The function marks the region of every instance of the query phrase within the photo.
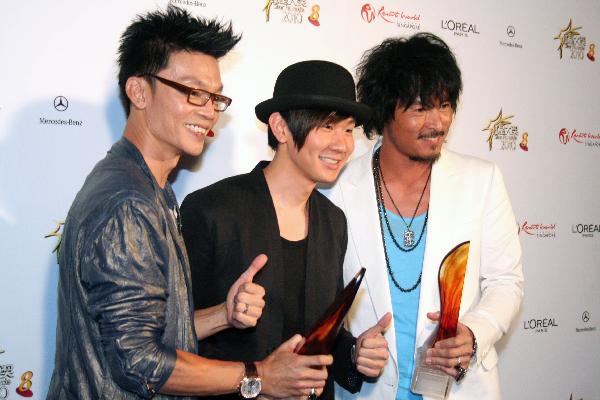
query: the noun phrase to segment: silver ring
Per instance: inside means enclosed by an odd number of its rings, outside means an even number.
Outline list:
[[[461,357],[459,357],[461,356],[457,357],[457,364],[455,365],[460,366],[461,366]]]
[[[310,394],[307,396],[307,400],[317,400],[316,392],[315,388],[311,388]]]
[[[245,305],[244,310],[242,312],[243,314],[247,314],[249,308],[249,304],[248,303],[244,303]]]
[[[459,365],[458,365],[454,367],[457,372],[457,375],[455,379],[457,383],[462,381],[466,376],[468,370]]]

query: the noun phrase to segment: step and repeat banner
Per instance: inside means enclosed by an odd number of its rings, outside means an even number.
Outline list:
[[[524,302],[509,334],[499,342],[502,392],[505,399],[600,400],[600,59],[600,3],[596,0],[522,1],[342,0],[170,0],[194,14],[231,20],[244,39],[220,62],[225,95],[234,99],[231,107],[222,116],[201,158],[184,160],[173,181],[180,202],[187,193],[228,176],[249,171],[259,159],[270,159],[265,127],[254,115],[254,105],[270,97],[276,76],[286,65],[309,58],[337,61],[353,72],[363,52],[389,36],[404,36],[428,30],[442,37],[455,52],[464,77],[464,89],[447,145],[451,149],[497,162],[503,171],[517,219],[526,279]],[[0,8],[0,300],[0,399],[44,398],[53,366],[55,341],[58,268],[54,251],[67,210],[91,168],[121,135],[125,120],[117,95],[116,52],[121,33],[136,14],[168,6],[169,1],[55,0],[47,1],[3,2]],[[357,135],[357,156],[373,144]]]

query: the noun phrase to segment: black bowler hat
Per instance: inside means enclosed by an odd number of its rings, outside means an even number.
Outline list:
[[[272,98],[258,104],[255,108],[256,117],[263,122],[268,124],[268,118],[273,112],[277,112],[298,109],[319,109],[340,112],[354,117],[357,126],[366,123],[371,115],[371,109],[367,106],[356,101],[355,86],[352,76],[344,67],[328,61],[312,60],[299,62],[286,67],[279,75],[276,81]]]

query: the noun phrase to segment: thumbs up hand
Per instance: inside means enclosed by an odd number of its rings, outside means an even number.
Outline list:
[[[392,315],[388,311],[378,322],[378,323],[364,332],[357,338],[355,356],[354,362],[358,371],[368,377],[377,377],[381,372],[388,358],[388,347],[387,340],[384,338],[383,333],[391,323]]]
[[[260,253],[253,261],[246,271],[233,283],[228,292],[226,301],[227,321],[229,325],[239,329],[243,329],[256,326],[258,320],[261,316],[265,303],[263,299],[265,292],[264,287],[252,282],[254,277],[264,266],[268,259],[266,255]]]

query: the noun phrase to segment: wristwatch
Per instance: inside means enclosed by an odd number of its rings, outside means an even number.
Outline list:
[[[262,386],[261,378],[258,375],[256,366],[254,362],[244,362],[245,367],[245,371],[244,376],[240,382],[239,388],[239,392],[241,397],[247,399],[254,399],[260,394]]]

